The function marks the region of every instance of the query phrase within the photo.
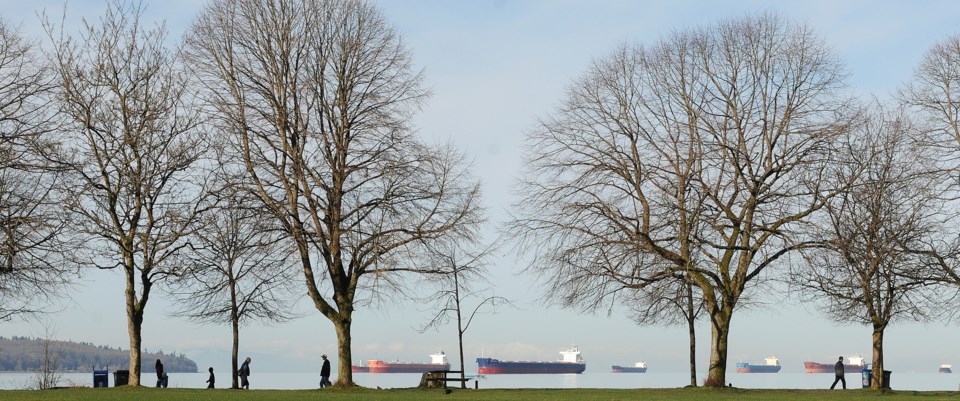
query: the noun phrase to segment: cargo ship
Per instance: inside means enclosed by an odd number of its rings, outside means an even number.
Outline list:
[[[584,372],[586,366],[577,347],[573,347],[572,349],[560,352],[562,358],[557,361],[502,361],[498,359],[481,357],[476,359],[478,366],[478,374],[578,374]]]
[[[369,373],[369,367],[367,366],[362,366],[362,360],[360,365],[351,365],[351,369],[352,373]]]
[[[628,366],[612,365],[612,373],[645,373],[647,369],[645,362],[637,362],[632,366]]]
[[[367,366],[357,365],[352,365],[351,370],[355,373],[420,373],[437,370],[449,370],[450,365],[445,354],[441,351],[440,353],[430,355],[431,359],[431,363],[401,362],[399,360],[391,361],[387,361],[372,359],[367,361]]]
[[[835,373],[835,363],[820,363],[808,361],[804,363],[806,373]],[[849,363],[844,363],[844,373],[860,373],[869,364],[864,364],[862,357],[858,355],[846,357]]]
[[[948,364],[941,364],[939,368],[939,373],[952,373],[952,365]]]
[[[764,364],[754,365],[744,362],[740,362],[736,364],[736,373],[777,373],[781,368],[777,357],[764,358]]]

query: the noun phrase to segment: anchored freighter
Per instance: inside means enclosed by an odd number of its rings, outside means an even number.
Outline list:
[[[614,373],[644,373],[648,370],[645,362],[640,361],[633,364],[633,366],[627,366],[613,365],[611,372]]]
[[[352,372],[357,373],[420,373],[438,370],[449,370],[450,366],[445,355],[442,351],[438,354],[430,355],[432,363],[402,362],[398,360],[392,361],[386,361],[373,359],[367,361],[367,366],[362,366],[352,365]]]
[[[777,357],[770,357],[764,359],[764,364],[757,365],[741,362],[736,364],[736,373],[778,373],[782,366],[780,365]]]
[[[557,361],[509,361],[482,357],[476,359],[478,366],[478,374],[578,374],[584,372],[586,366],[577,347],[564,351],[560,351],[561,359]]]
[[[835,363],[820,363],[808,361],[804,363],[806,373],[835,373]],[[860,373],[868,365],[863,362],[864,360],[860,355],[846,357],[849,363],[844,363],[844,373]]]

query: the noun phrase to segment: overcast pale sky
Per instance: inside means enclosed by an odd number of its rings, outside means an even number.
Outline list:
[[[924,52],[936,42],[956,33],[960,3],[949,1],[689,1],[571,0],[513,1],[383,0],[375,2],[401,33],[435,94],[414,122],[422,135],[432,141],[451,141],[474,159],[475,173],[483,179],[485,200],[493,224],[503,220],[512,200],[511,187],[520,165],[523,134],[562,100],[568,83],[585,72],[592,59],[607,56],[619,43],[652,43],[669,32],[759,11],[774,11],[813,27],[848,65],[850,89],[860,96],[876,95],[882,100],[909,78]],[[515,301],[520,308],[479,316],[466,334],[467,371],[476,369],[473,359],[482,353],[504,359],[556,359],[558,349],[577,343],[592,372],[608,371],[610,365],[646,360],[652,372],[684,372],[688,365],[685,327],[636,326],[621,309],[590,316],[542,304],[540,287],[533,277],[521,274],[519,261],[505,255],[490,266],[493,292]],[[838,325],[823,318],[812,305],[802,305],[780,293],[758,295],[767,305],[735,312],[730,339],[730,370],[738,360],[760,362],[765,356],[778,355],[785,372],[802,372],[802,360],[832,361],[839,355],[860,354],[870,359],[870,329],[860,325]],[[431,313],[413,302],[400,302],[381,309],[359,309],[354,316],[353,345],[355,361],[374,358],[428,361],[427,355],[441,348],[455,355],[456,327],[449,325],[436,332],[416,333]],[[276,326],[251,326],[241,330],[241,355],[254,355],[260,371],[316,371],[320,353],[335,355],[336,337],[332,326],[314,309],[301,301],[302,319]],[[58,312],[49,316],[62,338],[128,348],[121,272],[87,273]],[[229,371],[230,328],[223,326],[199,326],[172,316],[169,301],[158,293],[146,307],[143,342],[145,349],[183,352],[203,366]],[[956,323],[901,323],[887,330],[885,364],[894,371],[934,372],[940,363],[960,363]],[[3,19],[20,24],[26,35],[42,38],[36,11],[46,8],[54,15],[61,14],[62,0],[0,0]],[[204,2],[200,0],[156,0],[148,3],[148,19],[166,20],[173,36],[180,37]],[[72,0],[68,6],[67,21],[75,26],[83,18],[97,20],[106,3],[99,0]],[[40,335],[43,327],[36,322],[0,322],[0,336]],[[709,326],[705,321],[698,326],[698,362],[703,375],[709,350]]]

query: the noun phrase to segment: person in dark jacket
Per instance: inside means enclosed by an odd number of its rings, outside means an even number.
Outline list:
[[[329,360],[327,359],[327,355],[323,354],[322,357],[323,361],[322,365],[321,372],[320,388],[328,387],[331,386],[331,382],[329,381],[330,371],[331,369]]]
[[[845,370],[843,362],[843,358],[844,357],[840,356],[838,361],[835,365],[835,380],[829,389],[834,389],[837,382],[841,382],[844,390],[846,388],[846,384],[844,374],[845,376]]]
[[[209,389],[213,389],[215,386],[215,378],[214,371],[212,367],[209,367],[209,377],[207,381],[205,382],[209,383],[207,387]]]
[[[164,378],[164,370],[163,365],[160,359],[157,359],[155,364],[155,368],[157,377],[157,380],[156,387],[159,388],[162,386]]]
[[[242,365],[238,371],[238,375],[240,376],[241,380],[241,389],[249,389],[249,384],[248,377],[250,374],[250,370],[249,365],[251,361],[251,357],[247,357]]]

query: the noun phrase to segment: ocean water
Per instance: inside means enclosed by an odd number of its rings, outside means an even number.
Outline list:
[[[580,374],[553,374],[487,375],[477,381],[479,388],[666,388],[681,387],[689,383],[689,376],[682,373],[586,373]],[[730,373],[727,377],[728,383],[741,388],[758,388],[827,389],[833,381],[833,374],[780,373],[772,374],[750,374]],[[893,371],[891,378],[891,387],[898,390],[943,391],[960,391],[960,374],[920,373],[900,373]],[[252,389],[318,389],[319,373],[255,373],[250,379]],[[417,386],[421,375],[406,373],[384,374],[356,373],[354,377],[355,382],[363,387],[400,388]],[[206,388],[207,373],[169,373],[169,387],[180,388]],[[0,373],[0,389],[27,389],[35,375],[30,373]],[[72,373],[63,375],[63,385],[92,386],[92,373]],[[857,374],[847,374],[847,388],[861,388],[861,377]],[[229,375],[221,374],[217,376],[219,389],[229,387]],[[146,372],[142,385],[155,385],[155,379],[153,372]],[[112,372],[109,377],[110,385],[114,385]],[[698,383],[702,383],[704,377],[698,377]],[[468,385],[473,388],[473,381]]]

